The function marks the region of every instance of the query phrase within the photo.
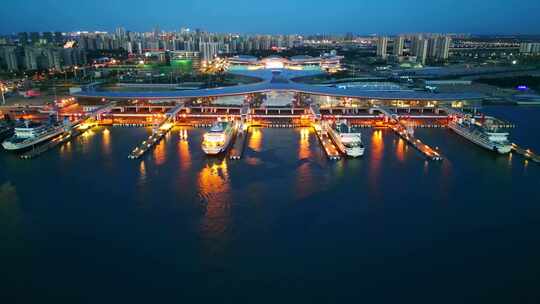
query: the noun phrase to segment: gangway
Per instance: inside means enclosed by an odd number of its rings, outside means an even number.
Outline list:
[[[176,118],[178,114],[179,113],[185,108],[185,104],[183,103],[178,103],[175,107],[169,110],[165,115],[168,118],[166,119],[171,119],[172,121],[176,121]]]
[[[467,114],[458,109],[453,108],[446,106],[439,106],[438,109],[443,111],[449,116],[453,116],[462,117],[466,115]]]
[[[398,114],[393,112],[390,108],[383,106],[375,105],[369,110],[372,111],[376,110],[380,112],[390,121],[399,121],[399,116]]]
[[[112,101],[107,104],[100,107],[89,112],[85,114],[83,119],[87,118],[91,118],[95,119],[100,120],[101,116],[102,115],[111,112],[114,107],[115,107],[117,103],[116,101]]]
[[[248,105],[247,103],[243,105],[240,111],[240,115],[242,123],[243,122],[245,122],[249,120],[250,111],[251,111],[249,104]]]
[[[312,117],[314,121],[320,121],[322,117],[319,106],[315,104],[310,104],[309,109],[310,114]]]

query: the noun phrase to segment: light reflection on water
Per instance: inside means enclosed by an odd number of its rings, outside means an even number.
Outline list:
[[[200,192],[200,196],[201,200],[207,203],[222,202],[225,200],[226,196],[222,195],[230,190],[227,159],[225,158],[222,160],[209,160],[207,164],[201,169],[198,175],[198,184]]]
[[[103,153],[108,156],[112,155],[111,154],[111,136],[110,131],[108,128],[104,128],[102,134],[102,145]]]
[[[145,162],[146,161],[142,160],[139,165],[139,176],[138,185],[140,186],[145,184],[146,183],[147,175]]]
[[[108,250],[104,242],[76,242],[76,249],[130,269],[139,267],[160,284],[168,285],[172,275],[186,279],[171,283],[181,287],[208,278],[218,294],[225,294],[239,278],[254,280],[254,284],[279,284],[287,271],[305,269],[301,260],[322,261],[323,271],[316,267],[308,275],[334,291],[341,289],[326,284],[327,274],[336,269],[345,271],[361,257],[370,265],[382,256],[397,254],[405,256],[421,247],[448,239],[449,248],[467,248],[457,254],[484,256],[489,248],[512,243],[512,235],[520,235],[520,254],[508,247],[496,259],[524,260],[532,266],[538,249],[533,242],[538,226],[533,217],[538,209],[533,199],[520,200],[519,208],[509,203],[520,197],[533,198],[537,193],[539,167],[517,155],[497,158],[482,150],[476,153],[476,147],[443,130],[427,130],[418,137],[435,146],[439,145],[446,160],[441,163],[425,161],[417,151],[399,142],[391,131],[365,130],[366,155],[358,159],[328,161],[314,135],[306,136],[303,130],[268,129],[256,130],[244,157],[256,157],[264,163],[255,167],[246,162],[209,158],[201,151],[200,142],[203,130],[190,129],[188,141],[177,139],[175,133],[165,141],[166,160],[159,168],[151,151],[136,162],[125,157],[148,134],[141,129],[111,129],[112,174],[104,174],[101,154],[106,140],[100,132],[88,141],[76,140],[60,149],[47,152],[43,157],[29,162],[11,161],[12,156],[4,155],[0,175],[10,179],[18,189],[37,189],[33,191],[19,191],[20,207],[0,204],[0,239],[5,240],[6,230],[23,242],[16,254],[23,257],[28,248],[40,249],[61,260],[68,259],[75,273],[102,273],[107,271],[107,264],[96,272],[97,263],[87,263],[64,246],[75,236],[95,235],[96,239],[116,241],[126,249],[136,249],[143,245],[166,269],[144,262],[137,250]],[[29,253],[27,261],[7,259],[13,267],[1,268],[6,277],[14,278],[26,264],[43,266],[45,260]],[[432,258],[447,260],[455,257],[456,251],[439,247],[418,257],[417,261]],[[72,185],[88,184],[93,179],[98,181],[94,195],[80,195],[80,188]],[[380,273],[380,267],[364,267],[366,284]],[[471,264],[447,270],[450,278],[458,271],[466,274]],[[126,195],[127,205],[119,202],[135,182],[138,186],[134,195]],[[152,206],[137,209],[129,200],[138,200]],[[385,270],[391,275],[400,264],[399,259]],[[332,259],[331,252],[349,252],[340,259]],[[206,292],[208,284],[192,288],[199,294]],[[100,204],[94,202],[101,188],[112,195],[100,195]],[[39,170],[50,172],[55,178],[44,179]],[[23,274],[42,278],[37,271],[33,269]],[[126,285],[137,285],[141,281],[127,278]],[[58,227],[69,227],[69,234],[59,233]],[[272,257],[266,267],[257,268],[268,257]],[[90,287],[94,279],[91,275],[83,284]],[[89,155],[82,152],[82,145],[91,147]],[[5,226],[17,217],[20,225]],[[335,282],[341,286],[348,284],[349,278]],[[504,275],[511,277],[521,273],[507,271]],[[421,285],[426,283],[414,278],[411,283]],[[197,279],[184,274],[198,272]],[[31,240],[43,240],[45,236],[47,241],[34,244]],[[485,239],[486,231],[496,234]],[[1,244],[13,247],[13,241]],[[472,231],[472,238],[462,231]],[[9,197],[3,203],[16,201]],[[257,281],[259,273],[265,277]]]
[[[167,156],[166,146],[167,142],[166,138],[163,138],[153,149],[153,155],[155,162],[155,164],[159,166],[165,163]]]
[[[300,131],[300,137],[298,151],[298,158],[301,159],[306,159],[311,157],[310,138],[311,132],[311,128],[301,128]]]
[[[204,207],[204,215],[200,227],[200,232],[203,239],[204,254],[213,255],[222,251],[226,247],[224,243],[227,241],[227,230],[230,222],[231,210],[231,188],[228,169],[227,158],[220,160],[209,160],[199,172],[197,180],[199,198]]]
[[[407,147],[407,143],[400,137],[397,138],[396,155],[397,159],[401,162],[404,162],[405,160],[405,155]]]
[[[261,152],[263,148],[262,144],[263,138],[262,132],[260,128],[258,127],[251,127],[248,141],[247,146],[255,152]],[[256,166],[262,164],[262,160],[259,157],[247,155],[246,156],[246,152],[244,155],[246,163],[252,166]]]
[[[250,129],[251,133],[248,143],[248,147],[256,152],[261,152],[262,150],[262,142],[263,136],[261,130],[257,127],[253,127]]]
[[[187,129],[183,128],[182,127],[179,131],[179,140],[177,145],[178,149],[178,153],[180,161],[180,165],[181,169],[185,170],[189,169],[192,163],[192,159],[189,144],[189,134]]]
[[[79,146],[83,154],[88,155],[92,152],[92,146],[93,138],[94,138],[96,134],[94,130],[90,129],[85,132],[79,136],[77,143],[79,144],[77,150],[79,150]]]
[[[370,149],[369,171],[369,175],[368,177],[371,190],[376,197],[381,195],[379,183],[380,172],[381,168],[381,163],[383,160],[384,148],[383,131],[379,129],[373,131],[368,149]]]
[[[67,159],[71,153],[72,151],[72,145],[71,140],[60,146],[59,152],[60,150],[60,155],[63,159]]]
[[[296,186],[296,196],[299,200],[305,198],[314,192],[314,183],[311,165],[310,161],[306,161],[301,163],[297,169]],[[309,159],[312,155],[311,150],[311,132],[311,128],[300,128],[299,131],[298,158],[300,160],[305,160]]]

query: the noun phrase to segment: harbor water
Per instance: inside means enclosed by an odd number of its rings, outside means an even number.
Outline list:
[[[158,145],[138,160],[131,160],[126,157],[152,130],[148,128],[99,127],[32,160],[22,160],[12,153],[0,152],[0,296],[4,303],[138,303],[142,302],[227,303],[326,303],[362,300],[366,303],[495,303],[532,303],[540,300],[540,165],[525,160],[519,155],[497,155],[473,144],[446,129],[417,129],[414,135],[441,152],[445,159],[440,162],[430,162],[390,130],[362,129],[366,150],[362,159],[328,160],[314,132],[309,129],[252,128],[241,160],[231,160],[227,157],[208,157],[200,150],[204,129],[174,127]],[[540,152],[540,107],[489,107],[484,111],[517,124],[510,137],[520,145]]]

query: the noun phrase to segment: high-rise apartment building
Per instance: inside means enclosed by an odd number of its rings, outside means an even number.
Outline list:
[[[19,69],[17,50],[17,46],[4,46],[0,47],[0,65],[2,65],[6,70],[11,71],[18,71]]]
[[[218,52],[218,43],[214,42],[200,42],[199,45],[199,50],[201,54],[201,59],[204,61],[209,61],[213,59],[217,56]]]
[[[411,51],[412,55],[416,56],[417,58],[417,62],[424,64],[426,63],[426,61],[428,54],[428,40],[423,38],[423,36],[419,35],[420,36],[413,37],[412,42]]]
[[[449,51],[451,43],[451,36],[436,36],[429,39],[428,48],[428,57],[439,61],[443,61],[449,59]]]
[[[388,58],[387,57],[388,38],[386,37],[380,37],[378,38],[377,47],[377,57],[384,59]]]
[[[403,36],[399,36],[394,39],[393,54],[393,55],[398,56],[402,56],[403,54],[405,39]]]
[[[521,54],[532,55],[536,55],[540,54],[540,43],[521,43],[520,46],[520,52]]]

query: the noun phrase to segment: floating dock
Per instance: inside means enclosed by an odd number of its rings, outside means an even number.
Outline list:
[[[235,140],[232,148],[230,152],[229,158],[232,160],[240,160],[243,154],[243,152],[245,148],[245,144],[246,140],[249,135],[249,131],[250,129],[249,125],[240,125],[239,129],[236,133]]]
[[[399,124],[393,124],[389,126],[393,131],[424,155],[427,159],[435,161],[439,161],[444,160],[440,153],[433,149],[429,146],[421,142],[420,139],[415,138],[402,124],[398,123]]]
[[[145,140],[131,152],[128,156],[129,159],[138,159],[141,157],[152,148],[159,143],[172,128],[175,124],[168,122],[164,122],[161,126],[154,130],[154,132]]]
[[[513,143],[512,144],[512,151],[520,155],[521,155],[527,159],[537,163],[540,163],[540,156],[529,149],[524,149],[518,146],[517,144]]]
[[[327,156],[330,160],[339,160],[341,159],[341,155],[338,149],[328,135],[327,131],[319,124],[314,124],[314,128],[318,138]]]

